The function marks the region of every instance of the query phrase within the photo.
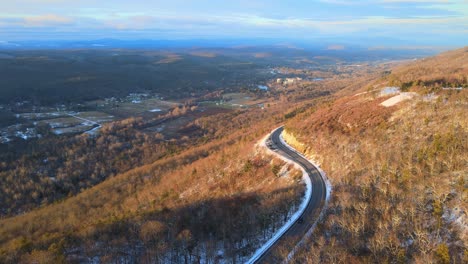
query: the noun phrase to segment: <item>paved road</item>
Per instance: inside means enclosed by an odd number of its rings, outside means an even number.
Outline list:
[[[312,183],[312,196],[303,214],[299,218],[278,241],[274,243],[255,263],[280,263],[284,260],[288,253],[292,251],[293,247],[302,239],[305,234],[313,225],[317,221],[326,201],[326,185],[324,181],[316,167],[300,155],[283,145],[280,139],[280,136],[283,130],[283,126],[274,131],[266,142],[268,147],[279,154],[295,162],[305,169],[306,172],[308,173]]]

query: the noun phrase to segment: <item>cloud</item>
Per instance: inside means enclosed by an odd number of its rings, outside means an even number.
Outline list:
[[[327,48],[327,50],[345,50],[345,46],[343,45],[329,45]]]
[[[430,36],[436,40],[444,36],[455,36],[459,39],[460,32],[466,32],[468,21],[467,5],[461,0],[448,1],[440,0],[425,1],[419,0],[292,0],[287,4],[279,0],[243,0],[222,2],[207,0],[156,0],[152,1],[136,0],[130,2],[122,0],[108,1],[82,0],[78,1],[64,0],[18,0],[5,2],[0,11],[0,39],[32,39],[41,34],[45,37],[58,38],[62,36],[70,36],[78,38],[111,37],[165,38],[178,37],[182,38],[213,37],[244,37],[302,38],[323,37],[348,38],[352,36],[390,36],[400,39],[419,39],[424,36]]]
[[[137,15],[121,13],[116,13],[98,19],[89,17],[68,17],[51,14],[18,18],[0,18],[0,27],[21,27],[25,28],[46,27],[52,27],[64,31],[69,30],[73,31],[100,30],[110,29],[123,31],[134,30],[165,30],[202,32],[225,33],[226,29],[235,29],[237,33],[248,32],[267,32],[284,31],[280,34],[286,34],[290,31],[302,31],[308,33],[317,32],[328,34],[350,33],[354,32],[365,31],[371,28],[383,28],[394,27],[400,31],[413,27],[419,27],[419,31],[428,31],[432,29],[443,28],[452,29],[468,24],[468,17],[440,17],[434,16],[402,18],[379,16],[372,16],[360,18],[323,20],[319,19],[295,18],[288,17],[282,18],[274,18],[245,14],[223,15],[185,15],[172,14],[150,15]],[[401,25],[406,27],[397,27]]]
[[[25,17],[22,22],[23,26],[28,27],[39,27],[50,26],[67,25],[72,23],[73,19],[69,17],[61,16],[53,14],[45,14],[47,15],[33,16]]]

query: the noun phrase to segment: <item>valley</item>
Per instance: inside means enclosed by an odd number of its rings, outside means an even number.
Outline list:
[[[332,54],[270,47],[258,48],[135,51],[131,50],[3,51],[0,63],[5,68],[2,93],[0,114],[0,262],[5,263],[146,263],[244,263],[287,223],[294,221],[293,234],[282,238],[267,262],[276,262],[289,256],[292,263],[376,262],[380,261],[418,262],[444,258],[446,250],[455,264],[466,259],[466,132],[467,49],[463,48],[430,58],[412,60],[417,53],[404,57],[401,53],[378,59],[366,53],[354,57],[347,52]],[[310,216],[295,217],[307,192],[301,170],[256,144],[274,128],[284,125],[284,141],[325,170],[333,190],[328,207],[313,206]],[[8,76],[26,70],[38,74],[14,84]],[[314,183],[311,203],[323,204],[320,185]],[[314,171],[309,174],[318,179],[320,174]],[[315,226],[307,237],[303,233]]]

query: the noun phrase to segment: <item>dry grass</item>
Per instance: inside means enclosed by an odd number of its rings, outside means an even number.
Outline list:
[[[385,99],[369,95],[345,97],[304,112],[288,122],[289,141],[320,162],[334,185],[332,201],[326,218],[308,245],[297,257],[299,263],[372,263],[409,262],[420,263],[443,262],[461,263],[467,259],[466,241],[468,234],[466,224],[468,167],[468,121],[466,117],[466,106],[468,102],[468,91],[438,91],[438,100],[426,101],[420,98],[400,103],[396,106],[386,108],[378,104]],[[426,76],[447,76],[467,71],[466,51],[460,50],[428,60],[429,69],[404,74],[412,69],[427,67],[425,62],[402,67],[398,71],[408,81]]]

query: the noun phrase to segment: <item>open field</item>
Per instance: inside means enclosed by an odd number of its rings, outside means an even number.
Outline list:
[[[221,108],[230,109],[249,108],[254,107],[258,107],[262,108],[265,102],[271,101],[271,98],[257,96],[250,93],[228,93],[221,95],[223,96],[219,100],[207,101],[200,102],[200,105],[207,107]]]
[[[134,102],[127,102],[119,103],[115,106],[111,107],[107,106],[102,109],[104,112],[120,117],[127,117],[144,114],[145,113],[152,113],[165,112],[180,104],[176,103],[162,100],[152,98],[152,99],[143,100]]]
[[[228,93],[223,95],[223,99],[225,100],[225,104],[229,104],[235,106],[252,106],[264,103],[266,99],[262,98],[256,98],[251,95],[244,93]]]
[[[98,123],[105,122],[109,122],[114,120],[115,118],[114,116],[106,114],[107,113],[92,111],[88,111],[90,112],[79,112],[73,115],[74,116],[81,118],[87,119]]]

